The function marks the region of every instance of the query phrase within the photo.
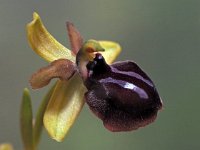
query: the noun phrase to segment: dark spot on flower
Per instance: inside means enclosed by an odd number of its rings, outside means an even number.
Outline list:
[[[131,61],[123,61],[115,63],[111,65],[106,64],[105,60],[101,54],[97,54],[93,61],[91,61],[86,65],[88,72],[89,76],[84,83],[88,90],[85,94],[86,101],[92,111],[97,116],[103,121],[104,125],[108,130],[113,131],[128,131],[137,129],[153,122],[156,118],[158,110],[162,108],[162,102],[156,89],[154,84],[144,71],[143,72],[137,64]]]

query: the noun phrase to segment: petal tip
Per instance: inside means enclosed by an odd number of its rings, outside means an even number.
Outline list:
[[[34,12],[33,15],[33,19],[35,19],[40,18],[39,14],[36,12]]]
[[[58,129],[56,128],[54,122],[52,125],[52,122],[48,121],[53,118],[49,118],[45,113],[43,120],[44,126],[47,131],[47,132],[52,139],[58,142],[62,142],[64,140],[65,136],[65,134],[63,134],[59,133]]]
[[[34,12],[33,15],[33,20],[29,23],[27,24],[27,28],[31,27],[31,25],[35,24],[36,21],[41,19],[40,18],[40,17],[38,13],[36,12]]]
[[[28,95],[30,93],[28,88],[24,88],[23,93],[25,94],[23,95]]]

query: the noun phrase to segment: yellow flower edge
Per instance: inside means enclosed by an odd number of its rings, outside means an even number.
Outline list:
[[[46,129],[51,137],[57,141],[62,141],[78,116],[85,102],[84,99],[84,94],[86,90],[79,75],[77,73],[68,81],[58,81],[54,90],[51,97],[46,110],[44,114],[43,122]],[[33,20],[27,26],[27,35],[29,43],[32,49],[40,56],[46,60],[50,62],[59,59],[63,58],[71,60],[73,62],[75,62],[75,57],[72,52],[57,41],[47,30],[43,24],[41,19],[39,15],[35,12],[33,15]],[[108,64],[111,64],[117,57],[121,51],[121,48],[119,44],[111,41],[99,41],[100,45],[106,50],[102,54]]]

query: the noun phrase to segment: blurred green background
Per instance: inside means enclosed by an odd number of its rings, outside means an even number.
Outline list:
[[[28,86],[28,80],[31,74],[39,68],[48,64],[44,60],[39,57],[32,51],[27,42],[25,29],[25,25],[32,20],[32,14],[34,11],[38,12],[47,28],[60,42],[69,47],[65,25],[66,20],[72,21],[80,31],[86,40],[91,38],[98,39],[112,40],[120,43],[123,48],[123,51],[117,60],[124,60],[128,59],[136,61],[149,75],[155,83],[164,103],[164,109],[160,112],[156,122],[146,127],[133,132],[121,133],[111,133],[104,128],[101,121],[96,118],[90,111],[86,104],[78,119],[70,131],[64,142],[58,143],[48,137],[45,131],[41,142],[40,149],[54,149],[61,150],[65,149],[76,150],[145,150],[177,150],[200,149],[200,110],[199,108],[200,102],[199,96],[200,84],[200,1],[198,0],[90,0],[47,0],[43,1],[35,0],[0,0],[0,76],[0,143],[5,142],[11,142],[17,150],[22,149],[19,127],[19,109],[21,101],[21,96],[23,88]],[[41,90],[31,91],[31,95],[33,99],[34,113],[47,89],[47,87]]]

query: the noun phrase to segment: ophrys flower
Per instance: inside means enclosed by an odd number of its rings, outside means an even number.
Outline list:
[[[34,18],[32,22],[27,25],[28,38],[31,46],[36,53],[51,63],[49,66],[42,68],[32,76],[30,82],[33,88],[40,88],[48,84],[52,78],[59,78],[53,91],[51,94],[47,108],[44,114],[44,125],[51,137],[58,141],[62,141],[68,131],[73,124],[76,118],[81,110],[84,103],[84,93],[86,101],[90,108],[103,122],[105,127],[111,131],[130,131],[146,125],[154,121],[157,115],[158,110],[162,109],[162,103],[154,84],[148,76],[135,62],[129,61],[122,61],[110,65],[118,55],[120,53],[121,49],[117,43],[109,41],[104,41],[88,40],[83,43],[82,37],[73,24],[69,23],[67,25],[72,51],[66,48],[55,40],[46,29],[42,23],[38,14],[34,13]]]
[[[70,128],[73,124],[78,115],[81,110],[84,103],[84,94],[86,90],[83,84],[82,80],[77,72],[75,62],[75,58],[78,51],[83,45],[81,36],[71,23],[68,24],[68,28],[71,46],[73,50],[71,51],[65,47],[57,41],[53,37],[46,29],[43,24],[38,14],[34,12],[33,17],[33,21],[27,25],[27,31],[29,43],[33,50],[39,55],[47,61],[52,62],[50,66],[43,68],[36,73],[31,79],[31,83],[34,88],[38,88],[48,84],[51,78],[57,77],[61,78],[57,82],[55,87],[50,98],[47,108],[44,114],[44,125],[48,132],[52,138],[58,141],[62,141],[65,136]],[[121,51],[119,44],[109,41],[97,41],[105,51],[102,53],[108,64],[112,63]],[[85,50],[89,49],[92,47],[85,47]],[[64,67],[66,68],[64,72],[62,72]],[[99,50],[95,48],[97,47],[93,47],[94,50]],[[89,57],[91,55],[84,55]]]

